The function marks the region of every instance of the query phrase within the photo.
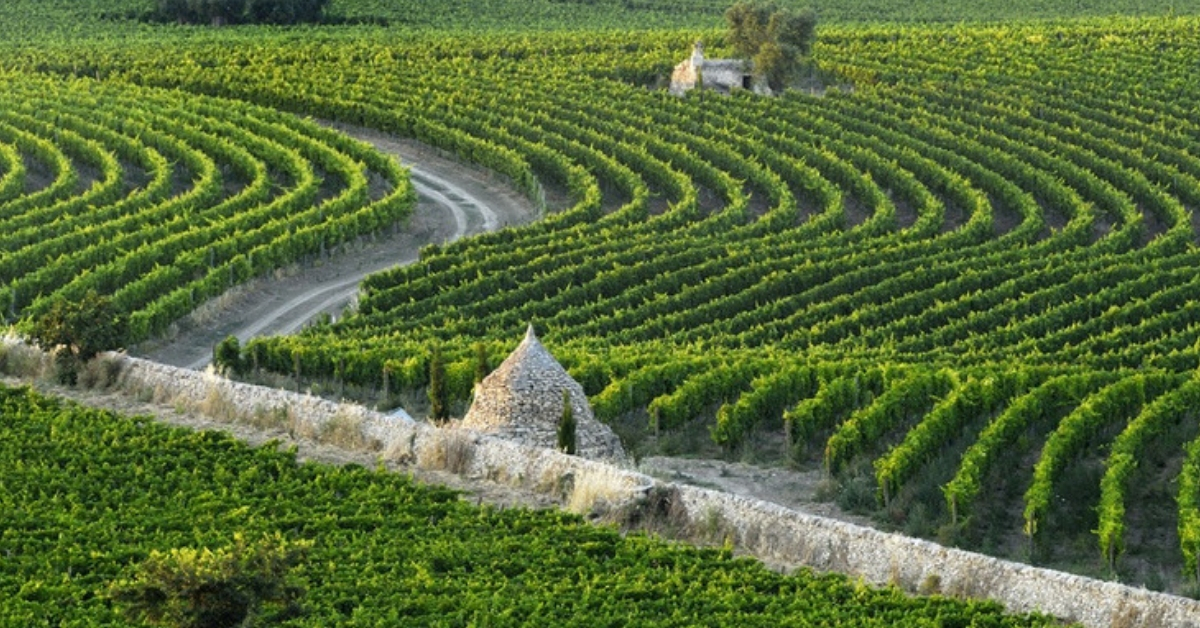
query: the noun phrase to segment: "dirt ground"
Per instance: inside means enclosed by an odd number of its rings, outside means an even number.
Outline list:
[[[256,279],[202,306],[197,312],[174,325],[167,338],[132,348],[129,354],[171,365],[200,370],[210,362],[213,347],[221,340],[233,334],[243,342],[258,335],[294,333],[323,313],[336,317],[355,301],[358,283],[367,275],[417,260],[421,246],[432,243],[442,243],[490,229],[529,222],[538,216],[534,204],[492,173],[448,158],[430,147],[358,127],[339,127],[342,131],[398,158],[403,165],[410,167],[420,200],[406,225],[343,246],[329,254],[276,272],[273,276]]]
[[[655,456],[642,459],[638,470],[661,480],[713,489],[775,503],[796,511],[823,517],[837,519],[866,526],[873,526],[871,519],[843,512],[835,503],[818,499],[818,494],[826,478],[821,470],[796,470],[780,467],[761,467],[739,462],[729,462],[713,459],[702,459]]]

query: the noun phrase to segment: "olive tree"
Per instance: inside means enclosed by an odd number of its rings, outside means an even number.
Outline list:
[[[117,349],[124,339],[125,319],[113,306],[107,297],[100,296],[94,291],[90,291],[78,300],[60,299],[54,302],[46,313],[32,322],[29,334],[44,350],[54,352],[60,382],[72,385],[76,383],[80,367],[104,351]]]

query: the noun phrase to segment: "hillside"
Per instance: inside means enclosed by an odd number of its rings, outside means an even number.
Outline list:
[[[961,3],[960,14],[909,3],[882,3],[864,24],[861,1],[822,7],[823,25],[806,80],[779,98],[693,93],[679,99],[662,90],[670,70],[702,36],[715,56],[726,52],[713,2],[496,2],[480,17],[465,3],[333,3],[334,26],[209,28],[138,23],[143,2],[21,2],[0,9],[0,310],[18,327],[94,289],[128,317],[125,345],[143,342],[234,286],[404,223],[416,203],[411,178],[392,158],[306,117],[376,129],[498,173],[536,204],[546,192],[567,199],[565,208],[533,223],[422,250],[420,261],[366,279],[354,314],[294,336],[255,339],[233,360],[237,368],[326,390],[348,389],[381,406],[423,396],[432,346],[448,357],[452,396],[461,409],[470,394],[479,346],[494,365],[530,322],[588,392],[599,418],[619,427],[631,450],[652,454],[675,441],[705,441],[728,458],[764,459],[826,472],[831,499],[909,533],[1004,556],[1179,593],[1194,592],[1200,546],[1200,430],[1197,423],[1200,353],[1195,209],[1200,205],[1200,117],[1195,108],[1200,21],[1151,2],[1094,4],[1101,17],[1077,15],[1071,3]]]

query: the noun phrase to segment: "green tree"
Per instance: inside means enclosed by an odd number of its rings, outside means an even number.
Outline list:
[[[762,74],[774,90],[782,89],[803,65],[803,59],[810,54],[816,35],[816,14],[810,9],[797,10],[781,8],[775,1],[741,0],[726,10],[725,17],[729,29],[727,39],[739,55],[752,61],[756,71]]]
[[[576,423],[568,389],[563,389],[563,409],[557,430],[557,443],[559,450],[573,456],[576,452]]]
[[[318,22],[322,20],[330,0],[248,0],[247,13],[250,21],[257,23],[290,24],[309,22]]]
[[[61,299],[54,302],[47,314],[34,321],[29,335],[45,350],[54,352],[61,383],[73,385],[77,382],[79,368],[101,352],[118,349],[124,338],[125,320],[115,309],[108,298],[100,296],[94,291],[89,291],[82,299],[76,300]]]
[[[432,349],[429,364],[429,380],[428,395],[430,402],[430,418],[436,422],[443,422],[449,418],[449,406],[448,389],[445,366],[439,346],[434,345]]]
[[[220,26],[240,21],[245,11],[245,0],[187,0],[188,8],[194,19],[208,21],[214,26]]]
[[[233,335],[229,335],[214,347],[214,364],[219,371],[227,373],[240,374],[245,371],[245,363],[242,358],[241,351],[240,342],[237,337]]]
[[[189,0],[158,0],[157,6],[158,12],[160,18],[176,21],[180,23],[191,23],[196,19],[189,6]]]
[[[277,534],[250,545],[242,534],[236,534],[233,546],[217,550],[183,548],[165,552],[153,551],[147,559],[134,567],[132,576],[113,582],[106,593],[122,610],[129,620],[170,628],[229,628],[239,626],[252,626],[261,611],[272,611],[277,619],[298,615],[300,611],[300,599],[305,591],[299,580],[289,572],[303,560],[311,541],[289,543]]]
[[[157,0],[158,18],[183,23],[209,23],[215,26],[242,22],[284,24],[294,24],[306,22],[321,22],[330,0]]]
[[[475,355],[475,365],[474,382],[479,383],[483,381],[491,371],[487,349],[487,345],[481,341],[475,343],[474,347]]]

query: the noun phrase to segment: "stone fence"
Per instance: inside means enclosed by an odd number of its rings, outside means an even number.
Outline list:
[[[1200,628],[1200,602],[1011,562],[834,520],[798,513],[774,504],[695,487],[662,483],[637,472],[549,450],[533,448],[459,429],[441,429],[346,404],[295,393],[233,382],[211,375],[126,357],[115,357],[121,369],[117,384],[129,394],[201,410],[225,421],[286,421],[290,430],[318,438],[352,431],[358,446],[378,451],[384,460],[452,471],[469,478],[485,479],[550,495],[575,511],[594,514],[617,513],[627,522],[633,512],[661,507],[653,501],[668,501],[674,523],[693,538],[728,539],[740,550],[766,561],[843,573],[879,585],[895,585],[907,590],[995,600],[1013,611],[1039,611],[1093,628],[1124,626]]]

